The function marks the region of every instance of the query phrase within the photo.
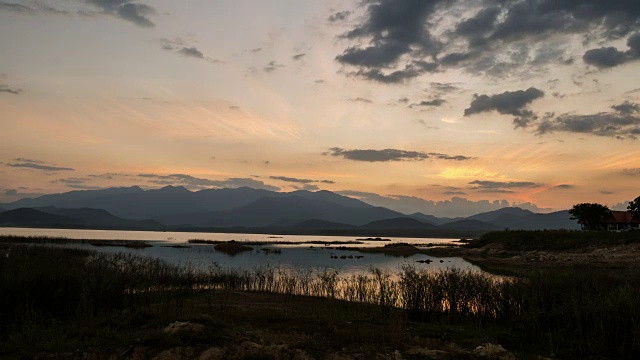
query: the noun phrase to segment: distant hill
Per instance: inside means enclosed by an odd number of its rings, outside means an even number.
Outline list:
[[[351,229],[355,229],[355,226],[346,224],[316,219],[310,219],[294,225],[292,228],[297,229],[325,230],[334,230]]]
[[[195,226],[218,227],[247,226],[245,227],[284,226],[292,226],[307,220],[313,219],[359,226],[372,221],[402,216],[403,214],[384,208],[370,207],[347,207],[337,203],[323,200],[317,200],[297,195],[284,197],[263,197],[245,206],[227,211],[219,211],[183,214],[156,218],[162,223],[172,225],[190,224]]]
[[[10,210],[0,213],[0,226],[7,226],[18,227],[23,226],[32,227],[61,226],[80,226],[85,224],[82,220],[64,216],[51,214],[30,208],[20,208],[18,209]]]
[[[7,210],[4,210],[6,209],[1,208],[0,209],[0,213],[1,213]]]
[[[400,218],[385,219],[381,220],[373,221],[360,227],[361,229],[380,230],[403,229],[436,229],[436,226],[422,222],[413,218],[407,217],[398,217]]]
[[[53,227],[88,228],[127,229],[146,230],[159,230],[165,228],[163,225],[154,220],[132,220],[119,218],[102,209],[92,209],[88,208],[74,209],[60,209],[53,207],[46,207],[42,208],[23,208],[11,210],[0,213],[0,226],[9,226],[40,227],[50,226]]]
[[[290,193],[283,193],[245,187],[230,189],[206,189],[193,192],[181,186],[167,186],[160,189],[146,190],[136,187],[99,190],[75,191],[59,194],[47,195],[32,199],[24,199],[1,206],[10,209],[24,207],[31,207],[35,208],[51,206],[59,208],[85,208],[104,209],[117,216],[132,219],[143,219],[156,218],[220,211],[226,211],[238,208],[252,203],[263,197],[285,197],[296,196],[310,200],[318,200],[355,208],[375,208],[359,200],[340,195],[327,191],[310,192],[301,190]]]
[[[456,221],[437,226],[439,229],[454,230],[478,230],[489,231],[502,230],[500,227],[494,224],[484,222],[477,220],[467,218],[467,219]]]
[[[500,217],[506,215],[518,217],[523,216],[535,214],[528,210],[523,209],[516,207],[507,207],[496,210],[482,213],[467,217],[466,219],[471,220],[477,220],[483,222],[491,222]]]
[[[46,214],[66,217],[74,220],[37,217],[34,213],[22,213],[24,220],[14,213],[12,220],[26,224],[64,222],[68,226],[140,229],[158,229],[167,226],[180,226],[181,230],[196,227],[221,229],[235,227],[257,228],[266,227],[282,229],[288,228],[325,230],[334,227],[345,230],[349,227],[361,227],[372,230],[403,229],[407,230],[478,231],[502,230],[579,229],[578,225],[565,210],[548,214],[538,214],[516,207],[508,207],[463,218],[440,218],[419,212],[407,215],[386,208],[373,206],[359,200],[327,191],[307,191],[279,192],[245,187],[230,189],[207,189],[191,191],[181,186],[167,186],[159,189],[147,190],[134,186],[99,190],[70,191],[66,193],[41,196],[33,199],[24,199],[8,204],[0,204],[1,209],[13,210],[21,208],[33,208]]]
[[[148,229],[160,229],[165,226],[155,220],[133,220],[120,218],[113,215],[107,211],[102,209],[81,208],[79,209],[61,209],[53,207],[37,208],[37,210],[51,214],[63,216],[81,220],[84,224],[93,226],[111,228],[125,228]]]

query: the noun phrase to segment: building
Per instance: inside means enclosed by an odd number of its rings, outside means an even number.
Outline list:
[[[634,217],[632,215],[629,211],[611,211],[611,214],[601,222],[602,229],[610,231],[634,230],[640,230],[640,218]]]

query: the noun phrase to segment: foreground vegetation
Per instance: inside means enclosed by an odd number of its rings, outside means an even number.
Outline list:
[[[491,232],[483,235],[478,239],[467,243],[464,247],[469,248],[481,248],[496,245],[505,250],[516,251],[556,251],[582,249],[589,247],[595,247],[624,245],[640,243],[640,231],[613,232],[603,231],[565,231],[561,230],[545,231],[524,231],[505,231]]]
[[[533,354],[566,358],[578,357],[637,358],[640,350],[640,276],[619,277],[599,272],[549,272],[514,278],[501,278],[483,273],[455,270],[430,272],[406,267],[397,274],[389,274],[373,268],[368,274],[346,276],[334,271],[297,271],[278,268],[258,268],[250,270],[225,269],[215,264],[205,270],[172,266],[156,259],[124,254],[107,254],[83,250],[0,243],[0,356],[33,358],[36,354],[85,352],[120,353],[130,345],[143,344],[156,353],[177,345],[203,349],[213,345],[227,347],[241,334],[257,332],[259,336],[250,340],[269,343],[287,327],[307,337],[304,342],[295,346],[319,359],[334,351],[356,351],[377,354],[396,350],[404,351],[417,346],[443,347],[442,342],[457,344],[461,349],[454,358],[475,358],[461,350],[487,342],[499,343],[524,357]],[[175,320],[192,320],[211,325],[204,334],[168,339],[158,329]],[[240,294],[256,294],[260,300],[246,302],[247,297]]]

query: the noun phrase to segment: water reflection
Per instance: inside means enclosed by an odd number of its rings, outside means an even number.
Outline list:
[[[96,247],[89,244],[65,244],[61,246],[95,250],[108,253],[128,253],[158,258],[176,265],[187,265],[206,270],[213,263],[225,268],[248,269],[266,266],[298,269],[323,270],[327,269],[336,270],[343,274],[356,274],[368,272],[373,267],[396,274],[403,265],[410,265],[420,269],[435,270],[448,268],[480,270],[461,258],[436,258],[421,254],[406,256],[394,256],[382,253],[363,253],[352,250],[330,246],[307,245],[262,245],[250,246],[251,250],[243,251],[233,254],[229,254],[216,250],[213,245],[193,244],[185,243],[190,239],[265,241],[289,241],[293,242],[322,241],[354,241],[356,237],[312,236],[276,236],[265,234],[172,233],[156,232],[48,229],[28,229],[2,228],[0,235],[43,236],[58,236],[76,239],[146,240],[152,246],[140,249],[135,249],[120,247]],[[434,243],[451,243],[452,239],[390,238],[388,242],[369,241],[353,246],[362,247],[382,246],[389,243],[404,242],[419,244]]]

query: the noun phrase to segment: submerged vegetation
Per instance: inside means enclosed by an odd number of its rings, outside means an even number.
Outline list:
[[[219,311],[211,308],[212,300],[223,309],[236,291],[280,294],[282,304],[286,304],[300,297],[329,299],[322,307],[308,308],[317,321],[332,319],[340,309],[349,309],[355,313],[342,313],[346,319],[367,314],[370,324],[401,322],[401,335],[407,331],[409,321],[414,329],[429,328],[430,336],[440,337],[455,327],[463,326],[490,337],[497,333],[502,344],[543,355],[576,356],[598,356],[633,359],[640,351],[640,276],[619,277],[604,273],[566,272],[543,272],[522,277],[502,278],[485,273],[459,270],[427,271],[408,266],[393,274],[372,268],[367,274],[343,275],[336,271],[317,271],[264,267],[247,270],[229,269],[213,264],[206,270],[170,265],[159,260],[135,255],[109,254],[83,250],[16,244],[0,243],[0,340],[0,355],[10,355],[22,351],[22,344],[31,343],[35,351],[62,351],[67,346],[91,346],[97,341],[108,341],[107,333],[125,325],[107,319],[116,318],[125,323],[138,323],[146,316],[177,317],[203,300],[211,311]]]

